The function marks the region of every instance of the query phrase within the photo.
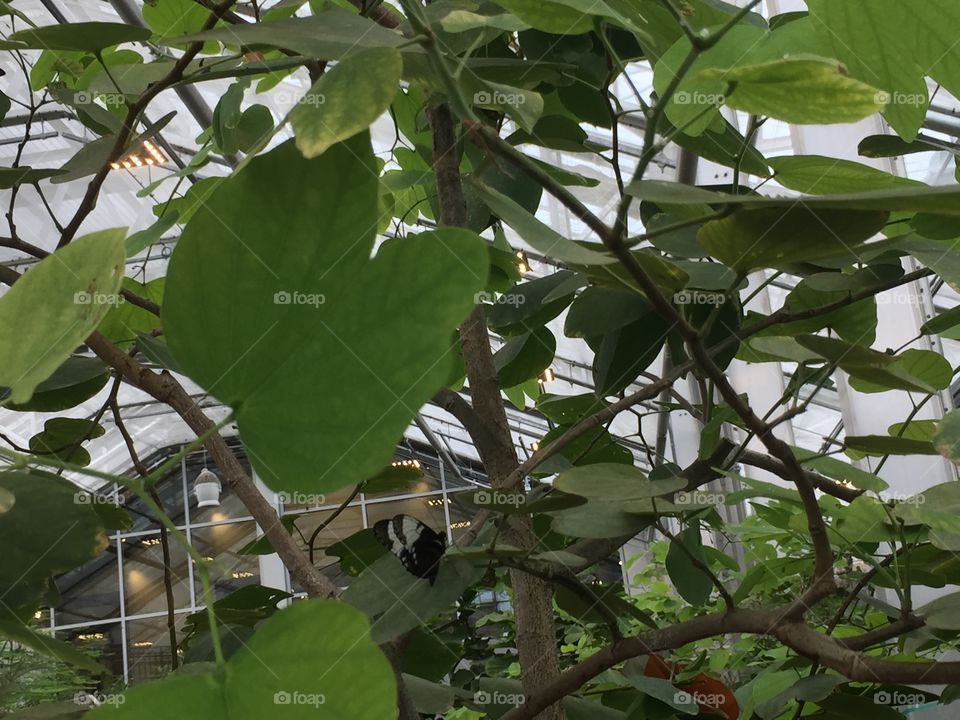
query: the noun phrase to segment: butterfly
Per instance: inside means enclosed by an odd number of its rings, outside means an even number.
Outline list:
[[[446,550],[446,536],[436,531],[410,515],[398,514],[392,518],[381,520],[375,523],[373,528],[375,536],[380,543],[399,558],[404,568],[414,576],[428,579],[431,586],[435,582],[439,567],[439,562]]]

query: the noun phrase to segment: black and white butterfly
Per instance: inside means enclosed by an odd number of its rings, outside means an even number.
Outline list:
[[[428,579],[431,586],[435,582],[439,567],[439,562],[446,550],[446,536],[436,531],[410,515],[399,514],[391,518],[376,522],[373,529],[376,539],[392,553],[397,556],[406,570],[416,577]]]

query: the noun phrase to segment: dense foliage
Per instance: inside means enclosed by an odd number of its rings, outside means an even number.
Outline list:
[[[0,168],[0,184],[9,196],[7,245],[39,260],[27,273],[0,266],[0,381],[9,410],[61,412],[108,391],[102,412],[93,420],[54,418],[24,447],[0,447],[10,464],[0,475],[0,635],[11,642],[4,680],[61,662],[80,669],[92,687],[113,687],[96,660],[36,629],[31,618],[55,600],[52,578],[102,553],[106,532],[130,521],[119,508],[78,500],[62,469],[127,486],[191,554],[205,588],[206,610],[188,620],[182,667],[90,712],[90,718],[396,718],[611,718],[900,718],[899,706],[952,701],[960,664],[941,660],[960,638],[960,594],[917,607],[914,592],[960,583],[960,485],[951,482],[903,497],[857,460],[928,454],[960,461],[960,414],[918,421],[919,409],[950,386],[957,371],[936,351],[875,348],[878,296],[931,277],[960,291],[960,187],[929,187],[850,160],[813,156],[763,157],[753,137],[770,119],[798,125],[849,123],[881,113],[895,134],[863,137],[858,152],[870,159],[951,149],[919,132],[929,104],[928,81],[960,98],[960,6],[947,0],[807,0],[807,10],[771,18],[715,0],[400,0],[399,5],[295,0],[253,3],[147,0],[143,26],[96,22],[42,26],[13,0],[0,8],[15,29],[0,44],[30,90],[0,97],[0,112],[26,114],[25,135],[12,167]],[[170,371],[187,376],[228,406],[257,475],[276,492],[327,493],[404,474],[383,472],[416,410],[431,400],[452,413],[470,434],[496,493],[477,493],[471,530],[443,558],[435,584],[412,576],[364,530],[336,548],[354,581],[343,594],[314,566],[232,455],[219,432]],[[121,382],[139,388],[184,418],[212,459],[309,598],[275,609],[285,595],[258,589],[213,603],[207,565],[158,505],[151,488],[181,456],[146,472],[131,480],[88,467],[104,411],[123,421],[116,394]],[[230,81],[185,168],[160,170],[182,182],[154,208],[155,226],[80,233],[110,172],[123,172],[172,119],[148,114],[160,93],[224,78]],[[819,455],[788,445],[773,430],[804,412],[839,372],[857,392],[908,394],[914,410],[883,435],[851,435]],[[640,435],[654,468],[643,472],[609,422],[664,397],[654,413],[691,416],[702,432],[697,462],[680,469]],[[35,116],[55,105],[98,136],[61,167],[26,167],[20,161]],[[15,222],[19,192],[69,182],[87,188],[80,204],[54,237],[21,237]],[[535,390],[558,345],[549,323],[564,314],[563,334],[590,349],[595,393],[564,397]],[[790,369],[785,394],[773,408],[753,407],[724,374],[733,359]],[[662,181],[654,170],[661,152],[670,147],[732,169],[732,182],[708,187]],[[597,566],[639,532],[657,535],[631,590],[600,581]],[[618,191],[602,212],[582,200],[599,180],[547,162],[541,148],[609,165]],[[555,427],[521,463],[506,421],[504,402],[542,413]],[[179,231],[166,276],[146,284],[124,274],[125,261]],[[584,226],[583,240],[564,237],[535,216],[546,192]],[[788,276],[797,279],[783,306],[768,314],[744,307],[764,286]],[[504,226],[543,256],[546,275],[525,280]],[[81,681],[46,669],[37,696],[60,701]],[[927,336],[956,337],[960,313],[951,310],[922,326]],[[646,64],[653,72],[653,95],[632,91],[626,68]],[[230,174],[186,182],[214,156],[232,159]],[[28,717],[71,717],[88,709],[68,702],[41,706]],[[630,154],[617,135],[628,121],[643,131],[643,145]],[[313,85],[295,99],[279,83],[295,72]],[[778,485],[744,477],[739,462],[773,471]],[[753,511],[739,524],[720,511],[747,502]],[[495,609],[477,601],[482,592],[513,601]],[[597,128],[612,135],[612,149],[587,138]],[[375,154],[370,134],[396,140]],[[742,134],[725,108],[750,118]],[[790,196],[762,187],[773,178]],[[687,398],[687,378],[703,391]]]

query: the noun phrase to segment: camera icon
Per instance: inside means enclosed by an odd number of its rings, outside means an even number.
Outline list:
[[[273,697],[273,701],[275,705],[289,705],[292,701],[292,697],[290,693],[285,691],[277,691]]]
[[[81,291],[74,293],[74,303],[76,304],[87,305],[91,304],[93,299],[92,295],[88,292],[84,291]]]
[[[882,90],[875,93],[874,100],[877,105],[888,105],[892,102],[892,97],[890,93]]]
[[[680,91],[674,94],[674,102],[679,105],[689,105],[692,101],[692,97],[690,92],[686,91]]]
[[[678,505],[685,505],[690,503],[692,498],[690,493],[683,491],[681,491],[675,494],[674,503]]]
[[[694,699],[692,695],[688,692],[684,691],[677,691],[674,695],[673,701],[678,704],[685,705],[689,705],[694,703]]]
[[[490,104],[494,101],[491,93],[487,91],[479,91],[474,94],[473,99],[474,103],[480,105]]]
[[[77,491],[73,496],[75,504],[80,505],[87,505],[91,504],[91,500],[92,496],[88,493],[81,491]]]
[[[473,701],[478,704],[485,705],[490,704],[492,700],[491,694],[486,691],[480,690],[475,693],[473,697]]]
[[[274,294],[273,299],[274,304],[283,305],[287,305],[291,304],[292,298],[291,293],[284,291],[279,291]]]
[[[874,694],[874,703],[880,705],[891,705],[892,700],[891,694],[887,691],[879,691]]]
[[[487,505],[491,504],[491,496],[489,492],[485,491],[478,491],[474,493],[474,503],[477,505]]]
[[[73,697],[73,703],[79,706],[83,706],[95,704],[93,698],[85,692],[81,691],[77,691]]]
[[[93,97],[91,93],[87,91],[79,91],[74,95],[74,100],[75,104],[80,105],[88,105],[93,103]]]

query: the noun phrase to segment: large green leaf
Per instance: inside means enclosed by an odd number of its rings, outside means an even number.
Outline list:
[[[36,387],[50,376],[91,333],[116,300],[123,273],[125,230],[115,229],[98,232],[76,240],[41,261],[18,281],[0,300],[0,336],[8,339],[0,348],[0,386],[10,387],[12,402],[23,403],[30,399]]]
[[[224,182],[189,222],[171,258],[162,317],[170,349],[182,369],[235,410],[239,430],[257,472],[274,489],[324,492],[368,478],[390,462],[393,446],[419,407],[448,379],[455,361],[451,331],[472,309],[475,294],[483,289],[489,261],[485,245],[467,230],[447,229],[387,242],[370,261],[374,239],[377,181],[368,137],[365,132],[309,161],[289,142],[251,162],[243,171]],[[277,218],[282,218],[283,232],[277,232]]]
[[[92,720],[135,720],[146,716],[163,720],[203,717],[207,720],[256,720],[267,717],[289,720],[352,718],[359,720],[382,720],[396,713],[396,689],[394,672],[382,652],[371,642],[368,623],[362,615],[344,603],[308,599],[277,613],[262,625],[249,642],[231,657],[223,672],[200,672],[177,674],[158,681],[143,684],[124,694],[124,703],[103,705],[86,716]]]
[[[22,404],[8,403],[7,409],[26,412],[55,412],[71,408],[93,396],[102,389],[109,379],[108,367],[98,358],[79,356],[71,356],[48,378],[38,385],[30,400]],[[0,393],[0,400],[6,399],[9,394],[8,388],[1,388]]]
[[[703,605],[709,597],[713,588],[712,580],[699,566],[706,567],[707,563],[704,554],[699,524],[693,523],[671,541],[665,563],[670,578],[681,597],[692,605],[697,606]]]
[[[20,43],[29,48],[47,50],[98,52],[106,48],[126,42],[142,42],[150,38],[151,33],[149,29],[126,24],[101,22],[72,22],[67,24],[55,25],[22,30],[12,34],[9,39]]]
[[[939,424],[933,440],[934,445],[938,451],[951,461],[960,464],[960,411],[953,410],[946,414]]]
[[[816,195],[851,193],[898,187],[925,187],[923,183],[887,173],[867,165],[851,161],[821,156],[805,155],[771,158],[768,162],[775,172],[775,180],[785,187],[799,192]]]
[[[112,342],[126,349],[135,341],[140,333],[149,333],[160,326],[160,319],[151,312],[124,300],[123,296],[119,296],[117,305],[113,306],[97,328],[99,332]],[[131,278],[124,277],[122,284],[124,288],[161,306],[165,283],[164,278],[158,278],[146,283],[141,283]]]
[[[548,367],[553,360],[556,350],[556,339],[549,329],[544,327],[510,338],[505,345],[498,350],[494,356],[494,362],[501,387],[510,388],[535,378]]]
[[[90,439],[101,437],[106,430],[99,424],[85,418],[51,418],[44,423],[44,430],[29,439],[29,450],[35,454],[49,456],[78,465],[85,466],[92,460],[86,449],[82,447],[82,443]]]
[[[68,643],[37,631],[15,619],[0,619],[0,636],[13,641],[18,644],[51,656],[63,662],[71,664],[99,675],[106,672],[106,668],[98,663],[92,656],[80,651],[72,645]]]
[[[616,259],[604,252],[603,246],[597,245],[597,250],[577,243],[564,237],[542,222],[510,198],[494,189],[476,181],[472,187],[486,205],[501,219],[515,230],[529,245],[544,255],[562,262],[583,265],[602,265],[614,263]]]
[[[223,27],[187,35],[163,39],[163,44],[179,46],[197,40],[216,40],[227,45],[261,46],[288,49],[309,57],[334,60],[363,48],[394,47],[404,44],[406,40],[400,33],[391,31],[362,16],[335,6],[329,6],[311,16]],[[419,47],[407,45],[406,52],[423,52]]]
[[[565,492],[603,501],[628,502],[626,501],[646,499],[667,495],[685,487],[686,480],[680,477],[658,480],[650,480],[638,469],[632,466],[614,463],[601,463],[570,469],[560,474],[554,481],[554,487]]]
[[[297,146],[307,159],[317,157],[335,143],[345,140],[364,130],[389,108],[399,87],[403,64],[400,53],[392,48],[383,47],[369,49],[349,55],[321,76],[304,98],[290,113],[288,118],[294,130]]]
[[[864,346],[846,342],[838,339],[811,335],[796,338],[801,345],[815,352],[855,377],[884,389],[897,389],[929,393],[944,389],[949,385],[952,373],[949,363],[941,356],[930,351],[910,350],[896,356],[874,351]]]
[[[770,116],[793,124],[822,124],[855,122],[884,108],[884,97],[876,88],[854,79],[845,74],[843,66],[833,61],[817,58],[797,59],[779,60],[764,64],[720,70],[708,70],[701,73],[703,77],[726,83],[723,98],[727,106],[754,114]]]
[[[740,209],[728,217],[709,222],[700,229],[697,238],[700,244],[724,264],[743,273],[759,268],[776,267],[834,257],[853,262],[857,260],[855,250],[861,247],[885,226],[888,215],[882,211],[815,209],[798,204],[786,209],[774,208]]]
[[[0,547],[15,548],[15,552],[8,552],[0,570],[0,593],[7,607],[16,607],[29,602],[42,591],[49,576],[67,571],[89,560],[107,545],[100,519],[91,508],[90,496],[65,479],[50,474],[37,472],[0,472],[0,488],[15,498],[13,506],[0,514]]]

